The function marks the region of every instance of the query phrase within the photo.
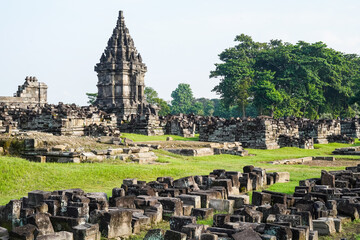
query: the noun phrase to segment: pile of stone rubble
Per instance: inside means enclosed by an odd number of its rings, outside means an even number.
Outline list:
[[[105,193],[86,193],[80,189],[73,189],[49,192],[39,191],[29,192],[27,197],[17,200],[11,200],[7,205],[0,207],[0,218],[1,222],[0,237],[14,239],[100,239],[100,235],[106,238],[126,238],[143,230],[153,228],[162,220],[170,220],[170,230],[153,229],[148,232],[144,239],[184,240],[189,239],[229,239],[317,239],[319,235],[331,235],[342,230],[343,223],[359,218],[360,205],[359,201],[360,187],[360,165],[339,171],[322,171],[320,178],[301,180],[292,195],[264,190],[260,192],[253,192],[251,205],[248,195],[240,194],[241,191],[258,190],[273,183],[289,181],[289,173],[268,173],[263,169],[245,166],[243,173],[233,171],[215,170],[208,175],[187,177],[175,180],[170,177],[160,177],[155,181],[147,183],[136,179],[125,179],[121,188],[113,188],[112,196],[108,199]],[[197,224],[197,220],[213,218],[212,226]],[[219,214],[215,211],[228,212]]]
[[[249,196],[239,192],[244,191],[258,190],[269,184],[289,181],[289,173],[267,173],[263,169],[246,166],[243,173],[221,170],[215,170],[208,175],[187,177],[175,180],[171,177],[160,177],[156,180],[148,183],[134,179],[124,179],[121,188],[114,188],[109,199],[105,193],[86,193],[80,189],[72,189],[49,192],[36,190],[28,193],[28,196],[18,200],[11,200],[7,205],[0,207],[0,238],[6,239],[8,235],[13,239],[98,239],[102,236],[108,238],[124,238],[150,228],[163,220],[183,219],[199,217],[204,218],[213,216],[214,210],[233,212],[249,202]]]
[[[360,146],[356,146],[358,147],[352,147],[342,148],[334,149],[336,150],[331,153],[335,154],[340,155],[360,155]]]
[[[353,167],[349,167],[342,171],[322,171],[320,178],[309,179],[300,181],[299,186],[295,187],[295,193],[291,195],[263,190],[262,192],[253,192],[252,199],[252,204],[248,204],[244,198],[238,199],[229,198],[215,205],[222,205],[230,213],[213,215],[213,226],[206,226],[196,223],[197,219],[212,216],[206,208],[202,210],[208,214],[185,216],[171,216],[170,221],[170,230],[166,231],[159,229],[150,230],[144,239],[184,240],[189,239],[212,240],[222,239],[231,240],[246,240],[277,239],[283,240],[294,239],[318,239],[318,235],[325,236],[341,232],[343,224],[359,218],[360,205],[359,201],[360,193],[360,165]],[[227,206],[235,205],[235,210]]]
[[[207,156],[225,154],[241,156],[247,156],[249,155],[248,151],[243,148],[239,142],[227,143],[229,142],[225,142],[221,144],[217,143],[209,143],[210,147],[200,148],[166,148],[165,150],[169,151],[169,152],[181,155],[188,156]]]
[[[136,162],[140,164],[151,163],[157,160],[158,158],[155,153],[150,150],[155,148],[158,149],[159,146],[149,145],[138,145],[133,143],[129,144],[117,138],[119,143],[122,141],[123,146],[118,148],[96,149],[89,151],[85,151],[81,148],[77,149],[69,148],[64,145],[56,145],[52,147],[43,147],[40,141],[31,138],[24,140],[24,150],[22,153],[22,157],[31,161],[46,163],[44,162],[70,163],[93,162],[101,162],[109,159],[114,160],[129,161]],[[116,141],[113,137],[111,141]]]
[[[268,163],[276,165],[284,165],[301,164],[305,164],[314,161],[318,160],[321,161],[335,161],[335,157],[325,157],[318,156],[314,157],[307,157],[291,159],[279,160],[268,162]]]

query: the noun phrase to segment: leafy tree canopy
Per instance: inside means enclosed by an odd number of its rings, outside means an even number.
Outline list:
[[[354,103],[360,103],[360,57],[354,54],[345,54],[327,47],[324,42],[309,43],[301,41],[295,44],[285,43],[280,40],[272,40],[267,43],[256,42],[249,36],[243,34],[235,38],[237,45],[224,50],[219,56],[222,63],[215,64],[216,68],[211,72],[210,77],[215,78],[220,78],[220,83],[212,90],[220,95],[223,106],[227,109],[234,107],[240,108],[245,117],[248,105],[253,105],[259,114],[266,114],[276,117],[289,116],[306,117],[314,119],[327,112],[335,117],[354,116]]]
[[[95,102],[97,98],[98,94],[99,93],[86,93],[86,94],[88,98],[88,102],[87,103],[91,105],[93,105]]]
[[[180,83],[177,88],[173,91],[171,95],[172,99],[171,104],[171,110],[172,114],[184,113],[185,114],[193,113],[195,109],[194,108],[193,104],[195,99],[194,99],[192,91],[189,84],[181,83]]]
[[[158,114],[161,116],[165,116],[171,113],[170,107],[166,101],[158,97],[158,94],[153,88],[149,87],[145,87],[144,91],[145,97],[148,103],[156,105],[161,108],[160,109]]]

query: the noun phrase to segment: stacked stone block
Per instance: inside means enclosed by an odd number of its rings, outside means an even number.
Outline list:
[[[342,142],[351,143],[353,139],[351,134],[346,135],[345,133],[360,131],[360,129],[357,129],[359,125],[355,123],[356,119],[341,122],[338,120],[318,120],[314,121],[305,119],[294,118],[278,119],[277,120],[269,117],[261,116],[262,117],[243,119],[224,119],[213,117],[204,118],[199,129],[200,137],[200,141],[225,142],[230,140],[239,141],[246,148],[269,149],[275,149],[281,147],[296,147],[308,149],[312,149],[314,143]],[[345,127],[341,126],[345,123]]]
[[[206,228],[201,225],[196,224],[197,217],[205,218],[213,216],[214,210],[230,211],[249,203],[249,195],[238,194],[246,189],[242,187],[242,182],[248,181],[253,189],[259,189],[267,185],[267,176],[265,170],[248,166],[245,170],[248,174],[232,171],[226,171],[218,168],[208,175],[186,177],[175,180],[171,177],[160,177],[155,181],[147,182],[134,179],[124,179],[120,188],[114,188],[109,199],[105,193],[87,193],[80,189],[69,189],[50,192],[37,190],[28,193],[28,196],[18,200],[12,200],[6,205],[0,207],[0,234],[9,235],[11,239],[62,239],[100,239],[101,236],[107,238],[125,238],[144,230],[148,230],[152,226],[160,222],[164,219],[170,221],[171,231],[164,234],[160,231],[154,234],[166,235],[168,239],[187,236],[199,236]],[[268,176],[275,176],[277,173],[272,173]]]

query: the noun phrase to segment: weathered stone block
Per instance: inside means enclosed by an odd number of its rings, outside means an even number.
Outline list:
[[[63,232],[59,232],[51,234],[43,235],[36,238],[38,240],[73,240],[73,233],[69,232],[61,231]]]
[[[51,216],[50,218],[51,224],[52,222],[53,227],[56,232],[61,231],[66,231],[71,232],[73,228],[74,227],[78,225],[85,224],[85,218],[76,218],[60,216]]]
[[[194,190],[198,189],[198,185],[197,185],[193,176],[189,176],[191,177],[187,177],[175,180],[173,183],[173,186],[176,188],[187,188],[189,187],[194,189]]]
[[[170,229],[176,231],[181,231],[182,227],[189,224],[196,224],[196,218],[192,216],[174,216],[170,218]]]
[[[225,211],[231,214],[235,213],[234,212],[234,205],[235,201],[234,200],[216,199],[211,199],[210,198],[209,207],[214,209],[218,211]]]
[[[78,225],[74,227],[73,228],[74,239],[76,240],[99,240],[101,239],[101,235],[99,229],[99,225],[97,224],[91,224],[88,223],[84,224]]]
[[[125,196],[121,197],[117,197],[114,199],[113,200],[113,207],[124,208],[136,208],[134,201],[135,201],[136,196]]]
[[[194,207],[191,205],[183,205],[183,215],[186,216],[191,216],[192,210]]]
[[[176,231],[171,230],[167,230],[164,237],[164,240],[185,240],[187,239],[187,235],[183,233]]]
[[[314,231],[317,231],[319,235],[323,236],[327,235],[331,235],[335,233],[336,233],[335,224],[333,218],[318,218],[320,219],[313,220],[313,225]]]
[[[261,234],[261,239],[264,240],[276,240],[276,237],[275,236],[263,234],[262,236]]]
[[[335,228],[336,232],[338,233],[342,232],[342,223],[340,219],[336,218],[332,219],[334,220]]]
[[[228,200],[234,200],[234,209],[236,209],[242,207],[246,204],[249,204],[249,199],[250,199],[248,195],[229,195],[228,198]]]
[[[35,226],[39,232],[40,237],[42,235],[52,234],[54,233],[54,229],[51,222],[49,217],[50,215],[51,214],[43,213],[38,213],[27,218],[27,223],[31,224]]]
[[[145,209],[145,215],[149,217],[151,221],[151,223],[156,224],[162,221],[163,219],[163,208],[162,204],[158,203]]]
[[[214,210],[213,208],[194,208],[192,209],[192,213],[191,215],[196,217],[198,219],[206,219],[213,218]]]
[[[21,218],[20,220],[21,213],[21,209],[22,201],[18,200],[10,200],[8,204],[7,203],[5,207],[0,207],[0,226],[6,227],[10,230],[15,227],[17,227],[21,225]]]
[[[293,239],[302,240],[307,240],[309,237],[309,235],[306,229],[298,227],[299,228],[291,227],[290,229],[292,233]]]
[[[253,192],[252,200],[252,204],[256,206],[259,206],[267,204],[271,204],[271,194],[260,192]]]
[[[288,172],[275,172],[274,175],[275,175],[275,179],[276,179],[275,183],[285,183],[290,181],[290,173]]]
[[[299,215],[287,215],[277,214],[276,217],[276,221],[280,223],[290,223],[290,225],[294,227],[299,226],[302,224],[301,220],[301,216]]]
[[[90,213],[90,222],[94,224],[98,223],[100,231],[103,236],[108,238],[127,237],[132,234],[132,228],[131,224],[132,220],[132,212],[127,210],[121,209],[109,209],[109,212],[96,210]]]
[[[318,232],[316,231],[310,231],[309,236],[309,240],[318,240]]]
[[[207,190],[203,191],[198,191],[187,193],[190,195],[197,195],[201,197],[201,208],[209,208],[209,205],[210,199],[222,199],[221,193],[217,191],[211,190]]]
[[[200,240],[218,240],[218,236],[215,234],[207,233],[205,233],[201,235]]]
[[[246,222],[257,223],[258,223],[262,222],[263,218],[263,213],[250,208],[251,207],[245,207],[243,211],[242,210],[242,215],[246,216],[245,217]]]
[[[220,228],[224,226],[224,224],[230,222],[230,214],[215,214],[213,217],[213,225],[214,227],[218,227]]]
[[[29,224],[23,226],[14,228],[9,234],[10,239],[23,240],[34,240],[37,235],[38,235],[38,230],[37,232],[36,226]]]
[[[326,185],[331,187],[335,187],[335,176],[331,174],[324,170],[322,170],[321,173],[321,185]]]
[[[254,231],[254,230],[250,228],[234,234],[233,233],[232,238],[235,240],[244,240],[242,239],[251,240],[261,240],[260,234]]]
[[[292,239],[292,233],[289,227],[279,225],[275,224],[267,224],[265,225],[264,234],[269,235],[275,236],[277,240],[285,240]]]
[[[186,234],[188,239],[199,239],[201,235],[205,230],[205,229],[204,225],[196,224],[189,224],[182,227],[181,232],[185,233]]]
[[[140,231],[142,231],[150,228],[151,226],[151,218],[147,216],[142,214],[143,213],[133,213],[133,222],[134,220],[138,222],[140,226]]]
[[[183,214],[183,205],[181,200],[177,198],[166,198],[160,197],[156,199],[162,204],[163,208],[163,213],[167,212],[170,213],[175,216],[182,216]],[[164,215],[163,216],[164,218]]]
[[[165,230],[161,229],[152,229],[148,231],[144,238],[144,240],[164,240],[165,232]]]
[[[182,204],[191,205],[195,208],[200,208],[201,206],[201,197],[199,196],[194,195],[190,195],[182,194],[183,195],[179,195],[178,198],[184,203]]]
[[[7,229],[5,228],[0,227],[0,240],[7,240],[9,237],[9,233]]]

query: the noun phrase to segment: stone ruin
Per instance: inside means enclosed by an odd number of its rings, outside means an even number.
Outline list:
[[[107,194],[98,192],[94,193],[87,193],[80,189],[61,190],[50,192],[37,190],[28,193],[28,196],[17,200],[11,200],[6,206],[0,206],[0,237],[15,239],[25,239],[30,240],[34,239],[85,240],[100,240],[100,237],[121,239],[151,228],[163,220],[170,220],[171,229],[181,230],[184,225],[196,223],[196,217],[201,218],[212,217],[215,210],[222,211],[227,211],[233,214],[239,208],[249,203],[249,196],[244,194],[245,191],[257,190],[276,182],[289,182],[289,173],[267,173],[262,169],[249,166],[244,168],[244,173],[233,171],[215,170],[208,175],[196,176],[191,176],[175,180],[171,177],[158,177],[156,181],[147,182],[134,179],[124,179],[121,187],[117,187],[112,190],[112,196],[108,198]],[[179,238],[165,238],[174,240]],[[192,227],[188,226],[190,233]]]
[[[146,65],[142,62],[142,58],[135,48],[133,40],[129,33],[129,31],[125,24],[123,13],[124,12],[120,11],[116,27],[114,28],[113,33],[109,40],[106,48],[100,59],[100,63],[95,66],[95,70],[98,75],[98,94],[95,105],[102,109],[116,112],[117,115],[125,120],[127,116],[141,114],[146,107],[152,110],[154,115],[157,115],[156,108],[157,107],[147,104],[144,94],[145,85],[144,80],[145,74],[147,70]]]
[[[58,135],[95,136],[117,136],[122,132],[135,133],[154,136],[167,134],[188,137],[194,137],[198,132],[200,141],[211,142],[240,142],[244,148],[273,149],[284,147],[296,147],[308,149],[312,149],[314,143],[327,143],[332,142],[353,143],[355,138],[359,138],[359,119],[331,120],[312,120],[296,118],[276,119],[268,117],[262,117],[243,119],[225,119],[214,117],[207,117],[183,114],[160,117],[156,115],[156,111],[146,107],[142,108],[142,113],[137,115],[130,115],[124,121],[124,117],[120,118],[115,113],[102,110],[96,106],[80,107],[66,104],[37,106],[29,106],[25,109],[14,105],[9,105],[2,103],[0,107],[0,133],[12,131],[39,131],[52,133]]]
[[[39,131],[62,135],[97,136],[117,136],[120,132],[135,133],[147,135],[161,135],[168,134],[186,137],[194,137],[198,132],[201,141],[218,142],[240,142],[244,148],[274,149],[281,147],[298,147],[312,150],[314,143],[341,142],[351,143],[353,139],[360,136],[360,119],[330,120],[321,120],[313,121],[305,119],[292,118],[275,120],[269,117],[259,117],[252,119],[227,119],[180,114],[163,117],[158,116],[158,107],[147,103],[144,94],[145,84],[144,80],[147,69],[135,47],[134,42],[125,23],[123,14],[121,10],[116,25],[99,62],[95,67],[98,77],[98,95],[94,106],[81,107],[67,104],[50,105],[46,104],[47,85],[39,83],[35,77],[27,77],[24,84],[19,89],[15,97],[0,97],[0,133],[9,133],[19,131]]]
[[[243,173],[236,171],[215,170],[208,175],[191,176],[175,180],[171,177],[158,177],[156,181],[147,182],[134,179],[124,179],[122,185],[113,189],[111,198],[104,193],[86,193],[80,189],[72,189],[49,192],[36,190],[19,200],[11,200],[7,205],[0,207],[0,235],[6,240],[8,235],[12,239],[70,239],[81,240],[100,239],[100,237],[122,239],[149,229],[144,239],[177,240],[195,239],[206,240],[225,239],[229,240],[252,239],[296,240],[305,239],[313,240],[342,231],[342,224],[359,218],[360,204],[360,165],[337,171],[321,171],[321,177],[300,181],[293,194],[286,194],[261,189],[275,183],[287,182],[291,179],[288,172],[267,173],[264,169],[247,166],[243,167]],[[162,220],[170,221],[170,230],[153,229]],[[198,224],[196,220],[213,218],[212,226]],[[252,193],[252,201],[245,191],[261,190]],[[226,212],[220,214],[215,211]]]
[[[69,135],[82,136],[93,133],[94,125],[107,127],[108,132],[96,133],[99,135],[108,135],[115,134],[117,130],[118,134],[121,134],[117,128],[117,120],[115,114],[109,114],[100,110],[96,107],[91,106],[87,107],[79,107],[74,104],[70,105],[61,103],[58,105],[52,105],[46,104],[43,106],[38,106],[23,108],[12,105],[0,104],[0,132],[6,132],[6,129],[13,128],[14,131],[17,128],[24,131],[35,131],[52,133],[56,135]]]
[[[86,150],[82,147],[75,149],[65,145],[58,145],[50,146],[50,144],[45,141],[40,141],[33,138],[27,138],[23,140],[24,142],[24,149],[21,153],[21,156],[26,159],[31,161],[44,163],[48,162],[65,163],[99,162],[107,160],[117,160],[129,162],[135,162],[141,164],[145,164],[154,163],[158,158],[152,150],[161,148],[157,145],[128,143],[126,139],[122,140],[118,138],[111,138],[108,143],[114,144],[116,140],[120,146],[116,147],[113,146],[105,149],[96,149]]]
[[[26,108],[29,106],[38,106],[36,105],[42,106],[47,103],[47,87],[46,83],[38,82],[38,78],[30,76],[25,78],[25,83],[22,85],[18,86],[18,90],[14,95],[14,97],[0,97],[0,104],[15,105],[21,108]]]
[[[282,147],[296,147],[308,149],[313,149],[313,143],[325,144],[331,142],[336,142],[353,143],[354,139],[359,137],[358,132],[359,121],[358,118],[342,120],[312,120],[296,118],[276,119],[264,116],[259,117],[243,119],[225,119],[214,117],[205,118],[199,128],[200,137],[200,141],[223,142],[240,141],[245,148],[270,149],[274,149]]]

